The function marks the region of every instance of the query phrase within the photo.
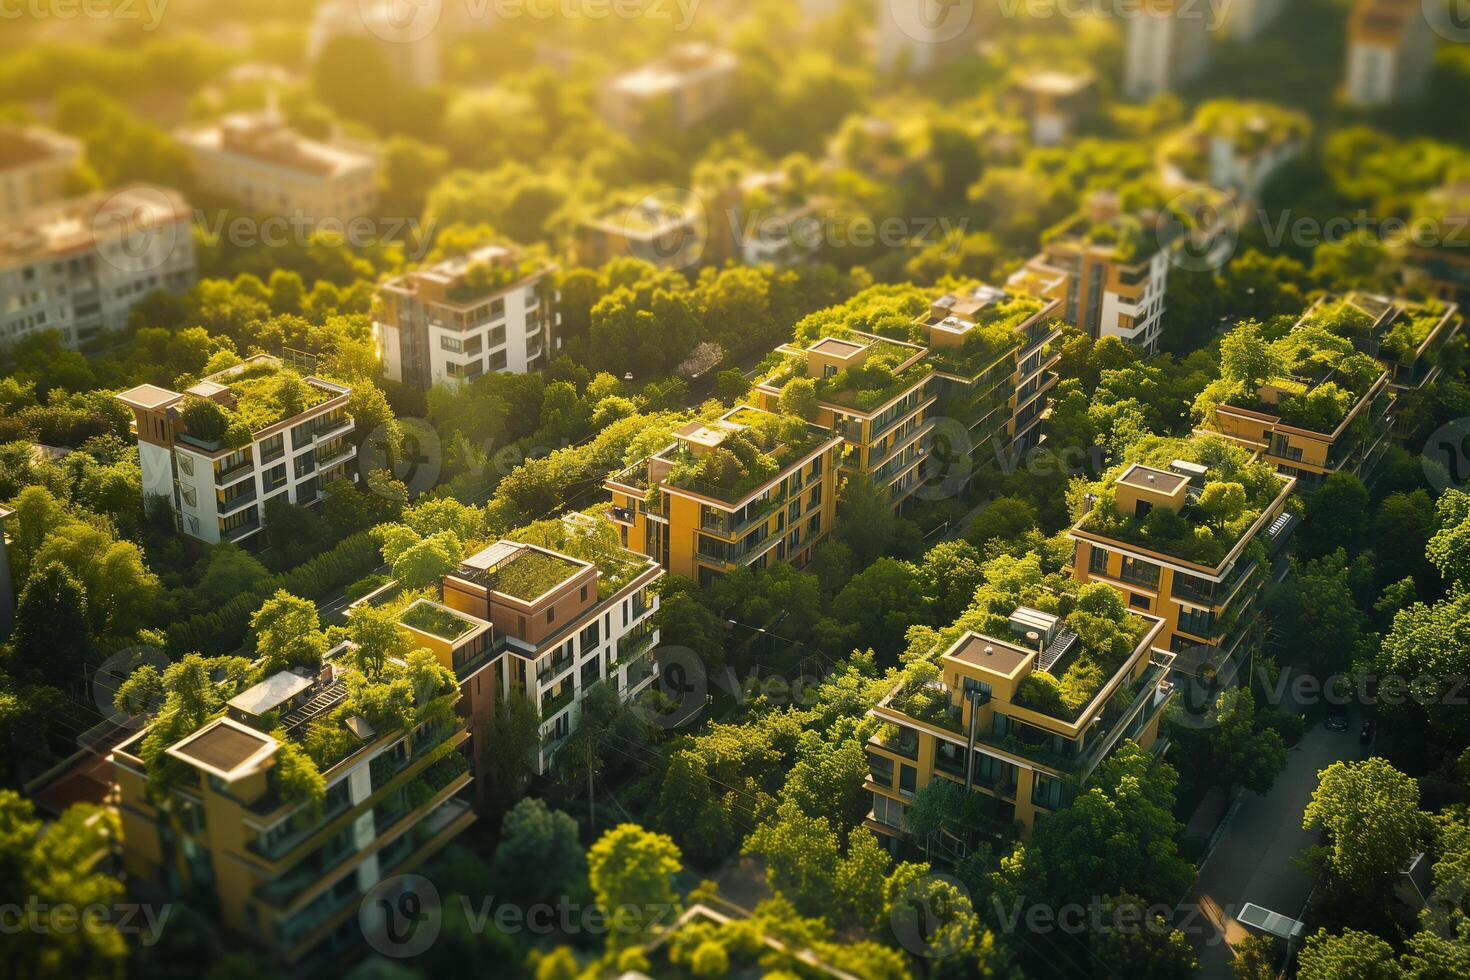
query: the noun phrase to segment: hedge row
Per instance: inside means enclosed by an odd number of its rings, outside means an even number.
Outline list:
[[[333,548],[290,570],[272,577],[264,587],[237,596],[215,610],[195,615],[172,625],[168,631],[168,652],[176,658],[190,652],[217,655],[232,653],[240,649],[248,632],[250,616],[279,588],[294,595],[315,600],[327,598],[376,569],[381,563],[378,547],[368,531],[362,531],[346,537]]]

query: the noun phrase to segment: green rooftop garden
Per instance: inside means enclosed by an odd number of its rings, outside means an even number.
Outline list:
[[[869,411],[897,397],[920,382],[931,370],[922,360],[899,371],[899,366],[919,352],[911,348],[881,339],[857,336],[851,330],[832,335],[871,346],[863,363],[825,378],[812,378],[817,399],[828,404]],[[807,358],[805,354],[789,354],[775,351],[763,363],[759,382],[781,390],[795,377],[807,377]]]
[[[1280,493],[1283,483],[1270,463],[1252,460],[1252,453],[1216,435],[1198,435],[1187,438],[1151,436],[1137,442],[1123,461],[1083,488],[1094,498],[1090,511],[1082,514],[1082,494],[1068,494],[1076,517],[1084,530],[1209,567],[1217,566]],[[1166,471],[1175,458],[1208,466],[1204,488],[1178,515],[1160,506],[1143,517],[1118,512],[1115,481],[1131,464],[1137,463]]]
[[[663,457],[674,462],[666,483],[732,503],[771,480],[830,436],[828,432],[798,418],[742,408],[727,419],[746,428],[727,433],[718,446],[697,454],[681,442]]]
[[[1101,220],[1094,220],[1084,215],[1076,215],[1042,233],[1043,243],[1074,243],[1080,247],[1097,247],[1110,248],[1114,260],[1128,264],[1139,264],[1148,259],[1161,248],[1157,230],[1152,223],[1132,214],[1124,214],[1115,217]]]
[[[516,257],[510,262],[479,261],[471,262],[457,280],[446,292],[449,299],[457,303],[472,302],[508,288],[516,283],[534,276],[545,270],[547,265],[543,257]]]
[[[493,587],[497,591],[523,601],[531,601],[559,585],[580,570],[581,566],[565,558],[536,550],[526,550],[501,567],[498,573]]]
[[[1355,307],[1332,304],[1284,333],[1278,321],[1264,326],[1252,320],[1241,324],[1224,337],[1221,347],[1221,378],[1204,389],[1194,402],[1195,421],[1206,423],[1221,404],[1277,415],[1288,425],[1325,433],[1333,432],[1384,373],[1380,363],[1356,350],[1352,337],[1366,338],[1373,319]],[[1263,397],[1263,389],[1276,388],[1280,395],[1273,401]]]
[[[1003,356],[1020,346],[1024,338],[1018,331],[1020,326],[1039,312],[1046,305],[1040,298],[1021,295],[980,310],[976,316],[975,327],[968,332],[961,347],[931,348],[927,359],[940,371],[974,378]],[[910,338],[925,331],[923,323],[915,322],[909,326]]]
[[[408,607],[399,618],[399,623],[451,642],[458,639],[468,633],[474,628],[474,624],[443,607],[430,602],[420,601]]]
[[[1208,140],[1214,137],[1223,137],[1232,141],[1237,156],[1250,157],[1269,147],[1294,139],[1304,139],[1311,131],[1311,121],[1301,113],[1267,102],[1221,99],[1201,103],[1189,125],[1165,141],[1160,150],[1165,160],[1193,179],[1204,180],[1208,175]]]
[[[605,599],[617,593],[650,567],[648,560],[622,548],[615,526],[601,516],[612,504],[604,502],[592,508],[585,514],[574,514],[564,518],[539,521],[506,534],[508,540],[539,546],[596,565],[599,575],[599,597]]]
[[[193,395],[186,396],[180,414],[189,435],[205,443],[218,443],[234,448],[244,447],[252,441],[254,434],[323,403],[335,395],[310,383],[293,368],[278,363],[255,363],[244,368],[238,373],[217,378],[218,382],[227,386],[236,397],[233,408]]]

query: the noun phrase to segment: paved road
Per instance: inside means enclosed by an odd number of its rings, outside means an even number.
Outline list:
[[[1231,946],[1249,934],[1234,918],[1247,901],[1294,918],[1298,916],[1310,892],[1313,881],[1291,861],[1317,840],[1317,834],[1301,829],[1302,814],[1315,789],[1317,772],[1335,761],[1364,759],[1369,751],[1359,743],[1355,722],[1348,733],[1332,732],[1319,725],[1309,730],[1288,754],[1288,766],[1265,797],[1245,792],[1213,851],[1207,858],[1195,887],[1186,900],[1186,914],[1194,908],[1203,910],[1192,936],[1200,959],[1200,976],[1208,980],[1230,979]]]

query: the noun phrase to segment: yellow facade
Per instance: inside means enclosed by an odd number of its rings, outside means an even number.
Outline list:
[[[1163,681],[1172,657],[1155,649],[1165,624],[1147,616],[1152,625],[1130,657],[1074,720],[1067,721],[1016,703],[1016,693],[1022,681],[1034,671],[1051,669],[1041,658],[1055,654],[1055,638],[1031,648],[1018,637],[1003,639],[971,632],[959,639],[941,657],[940,687],[945,698],[941,710],[917,709],[900,688],[869,713],[894,728],[869,740],[870,773],[864,787],[874,795],[874,808],[865,825],[890,838],[901,836],[907,805],[937,776],[967,786],[994,802],[991,815],[999,827],[1014,824],[1028,837],[1038,817],[1066,805],[1100,763],[1126,738],[1148,750],[1156,741],[1160,717],[1172,691]]]

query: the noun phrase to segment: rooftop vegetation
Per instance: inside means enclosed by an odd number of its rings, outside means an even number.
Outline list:
[[[830,377],[812,378],[817,399],[829,404],[869,411],[897,397],[923,379],[930,370],[922,361],[900,370],[898,366],[918,353],[911,348],[883,340],[856,336],[849,331],[840,338],[871,345],[862,364],[838,372]],[[769,356],[763,364],[762,382],[781,390],[794,378],[807,376],[807,358],[805,354],[784,354],[778,351]]]
[[[931,347],[928,359],[938,370],[973,378],[1021,344],[1025,338],[1017,332],[1020,326],[1040,311],[1045,304],[1040,298],[1021,295],[982,309],[975,316],[975,326],[967,333],[961,346],[943,348]],[[924,331],[923,324],[915,322],[909,328],[910,338]]]
[[[1252,460],[1252,453],[1217,436],[1199,435],[1188,438],[1153,436],[1140,440],[1119,464],[1104,473],[1100,479],[1069,492],[1069,501],[1083,529],[1208,567],[1216,567],[1279,494],[1284,484],[1270,464]],[[1209,467],[1203,490],[1178,514],[1157,506],[1143,518],[1117,510],[1115,481],[1133,462],[1165,470],[1175,458]],[[1083,492],[1093,496],[1092,508],[1083,516]]]
[[[579,570],[580,566],[562,557],[533,549],[526,549],[500,568],[493,587],[497,591],[524,601],[531,601],[564,582]]]
[[[1204,389],[1194,403],[1195,420],[1206,423],[1219,405],[1227,405],[1278,415],[1286,424],[1319,432],[1331,432],[1342,422],[1384,372],[1376,360],[1356,350],[1352,337],[1366,335],[1373,321],[1360,310],[1336,304],[1290,329],[1278,321],[1264,326],[1252,320],[1239,325],[1224,338],[1221,349],[1221,378]],[[1263,397],[1264,389],[1280,392],[1273,400]]]
[[[537,275],[546,269],[546,261],[539,256],[516,256],[507,261],[480,260],[469,263],[454,283],[446,292],[449,299],[458,303],[472,302],[508,288],[519,282]]]
[[[1208,175],[1209,138],[1220,137],[1230,140],[1238,157],[1250,157],[1269,147],[1294,139],[1304,139],[1311,131],[1311,122],[1304,114],[1267,102],[1220,99],[1206,102],[1199,106],[1190,124],[1165,142],[1161,150],[1165,160],[1193,179],[1204,180]]]
[[[469,632],[474,628],[473,624],[449,610],[431,602],[417,602],[406,609],[398,620],[402,624],[448,641],[453,641]]]
[[[829,437],[826,431],[810,425],[798,418],[746,409],[734,413],[729,420],[745,427],[727,433],[718,446],[697,454],[682,443],[670,450],[674,465],[666,483],[732,502],[760,487]]]
[[[235,405],[230,407],[193,395],[186,396],[181,411],[181,417],[189,435],[203,442],[220,444],[233,448],[240,448],[250,443],[256,433],[319,405],[333,397],[331,393],[311,384],[292,367],[275,363],[257,363],[246,367],[238,373],[218,378],[235,395]]]
[[[585,515],[570,515],[566,518],[540,521],[511,532],[506,536],[509,540],[536,545],[594,564],[599,572],[598,590],[600,599],[610,598],[649,567],[649,561],[622,548],[615,526],[600,517],[611,504],[602,502]]]

